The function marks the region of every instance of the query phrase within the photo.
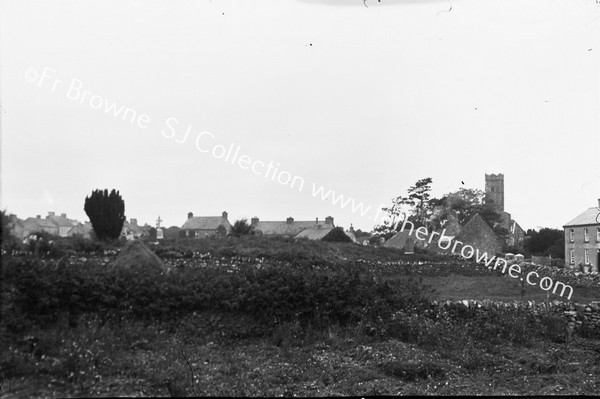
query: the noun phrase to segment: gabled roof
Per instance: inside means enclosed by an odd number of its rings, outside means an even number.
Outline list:
[[[313,240],[320,240],[322,239],[334,229],[331,228],[309,228],[305,229],[295,236],[295,238],[307,238]]]
[[[593,225],[600,224],[600,208],[596,207],[591,207],[563,226],[564,227],[572,226]]]
[[[484,220],[479,214],[475,214],[465,225],[458,235],[454,239],[466,243],[471,243],[476,242],[483,236],[492,236],[501,246],[501,240],[498,236],[493,230]]]
[[[122,230],[125,231],[127,230],[132,232],[134,234],[141,234],[143,231],[143,227],[138,225],[136,224],[138,223],[133,223],[126,221],[125,221],[123,225],[123,226]]]
[[[413,230],[412,235],[409,229],[399,231],[395,234],[383,244],[384,247],[393,248],[399,248],[401,249],[406,247],[407,238],[411,238],[415,246],[423,247],[424,245],[422,240],[417,239],[416,234],[416,229]]]
[[[294,236],[306,229],[312,229],[319,228],[319,226],[324,229],[330,229],[334,227],[332,224],[326,224],[325,222],[307,221],[294,221],[290,223],[286,221],[260,221],[253,226],[256,231],[260,231],[265,235],[285,235]]]
[[[29,227],[33,226],[33,228],[51,228],[56,229],[58,226],[50,220],[46,219],[38,218],[29,217],[31,218],[28,218],[23,222],[25,227]]]
[[[57,226],[60,227],[73,227],[77,225],[77,223],[65,217],[61,216],[55,216],[57,215],[48,217],[46,219],[52,222]]]
[[[353,241],[351,242],[357,243],[357,240],[353,231],[347,230],[349,231],[345,231],[345,234]]]
[[[221,225],[222,225],[229,230],[232,227],[228,220],[224,220],[222,216],[202,216],[200,217],[194,217],[187,219],[181,228],[183,230],[215,230]]]

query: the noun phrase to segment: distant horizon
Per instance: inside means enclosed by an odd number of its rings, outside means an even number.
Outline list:
[[[200,215],[218,215],[227,210],[231,221],[255,216],[267,220],[334,218],[336,225],[369,231],[381,221],[380,206],[387,206],[419,179],[432,177],[432,196],[438,197],[463,187],[484,190],[485,173],[505,175],[505,209],[524,229],[559,228],[600,199],[600,73],[600,5],[588,0],[524,1],[460,0],[449,11],[448,0],[360,2],[217,0],[210,1],[116,0],[66,1],[21,0],[0,2],[0,207],[21,217],[63,212],[80,221],[88,220],[83,209],[84,198],[95,189],[119,189],[129,217],[153,226],[159,215],[167,226],[182,226],[188,212]]]

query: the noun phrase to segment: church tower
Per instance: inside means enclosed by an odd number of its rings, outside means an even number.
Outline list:
[[[503,174],[485,174],[485,201],[487,202],[491,200],[495,206],[497,211],[500,213],[504,213],[504,178]]]

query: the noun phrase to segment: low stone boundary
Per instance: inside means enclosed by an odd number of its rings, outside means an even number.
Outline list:
[[[600,329],[600,301],[595,301],[588,304],[568,303],[558,301],[538,302],[532,301],[516,302],[518,301],[507,302],[487,300],[478,300],[466,299],[464,300],[452,301],[448,300],[444,301],[432,301],[432,305],[444,308],[446,309],[462,305],[468,308],[476,308],[485,310],[498,309],[522,309],[532,311],[534,315],[549,312],[564,316],[568,323],[569,328],[573,331],[584,326]]]

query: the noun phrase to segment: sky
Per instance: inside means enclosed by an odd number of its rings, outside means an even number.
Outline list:
[[[505,174],[505,208],[524,229],[544,227],[559,228],[589,207],[598,206],[600,191],[600,4],[595,0],[281,0],[54,0],[0,0],[0,207],[23,218],[54,211],[85,222],[84,199],[95,189],[118,189],[125,201],[126,217],[154,225],[159,215],[163,226],[181,226],[191,211],[196,216],[216,216],[227,210],[230,222],[243,218],[313,220],[333,216],[336,225],[370,230],[385,219],[380,210],[421,178],[432,177],[434,197],[466,187],[484,190],[485,173]]]

